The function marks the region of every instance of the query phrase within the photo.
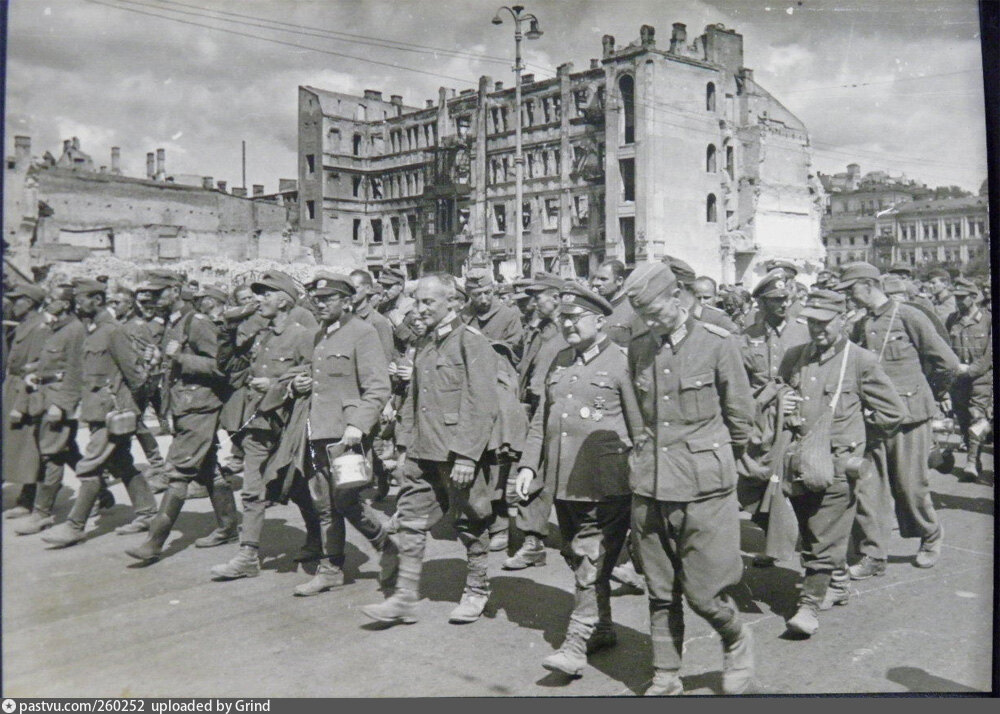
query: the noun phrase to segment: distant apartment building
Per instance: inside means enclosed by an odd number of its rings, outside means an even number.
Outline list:
[[[77,261],[102,254],[138,262],[171,262],[190,258],[217,257],[239,260],[261,258],[290,261],[302,256],[294,224],[297,219],[294,201],[283,200],[286,195],[294,195],[294,186],[285,186],[286,191],[268,197],[261,186],[256,201],[226,190],[226,182],[207,177],[167,174],[165,149],[147,153],[146,178],[135,178],[121,175],[119,147],[112,147],[110,166],[96,166],[92,158],[82,150],[78,139],[66,140],[58,160],[47,152],[40,158],[32,158],[30,137],[15,136],[15,154],[6,159],[4,179],[4,255],[24,272],[59,261]]]
[[[877,239],[875,246],[874,263],[883,267],[898,261],[917,266],[933,262],[947,264],[960,269],[970,262],[988,255],[990,243],[987,196],[968,196],[970,197],[930,200],[919,200],[899,205],[879,215],[876,220]]]
[[[342,262],[345,255],[377,272],[386,265],[404,266],[412,277],[428,269],[460,272],[465,265],[485,265],[510,275],[514,266],[514,221],[524,226],[521,268],[587,276],[603,259],[618,258],[630,265],[672,254],[690,263],[699,272],[727,282],[754,283],[765,260],[779,256],[798,261],[808,274],[819,267],[825,257],[820,239],[822,189],[812,175],[808,134],[802,123],[754,81],[752,70],[743,67],[743,36],[720,25],[711,25],[689,44],[685,25],[676,22],[667,48],[657,48],[652,26],[642,26],[639,40],[621,48],[605,35],[602,56],[581,72],[568,63],[559,66],[555,78],[539,80],[525,73],[521,108],[514,107],[514,89],[482,76],[477,89],[458,93],[444,88],[423,107],[405,106],[399,94],[386,100],[374,89],[358,97],[301,85],[299,89],[299,222],[303,241],[325,262]],[[523,129],[524,201],[515,205],[515,118],[519,110]]]

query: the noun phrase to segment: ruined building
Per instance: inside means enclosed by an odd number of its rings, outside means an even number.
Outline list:
[[[509,275],[514,271],[514,220],[523,221],[525,268],[587,276],[603,258],[619,258],[628,264],[672,254],[690,263],[697,271],[727,282],[755,283],[764,260],[780,255],[800,263],[808,274],[821,266],[825,254],[820,240],[821,188],[812,175],[808,133],[802,123],[754,81],[752,70],[743,67],[743,36],[720,25],[711,25],[690,43],[684,25],[675,23],[668,47],[657,47],[653,26],[642,26],[640,40],[622,48],[610,35],[603,38],[603,55],[579,72],[569,62],[558,67],[556,78],[536,81],[531,73],[523,75],[522,120],[524,164],[524,203],[515,207],[515,90],[482,76],[477,90],[445,90],[423,107],[405,106],[399,94],[384,100],[379,90],[353,96],[305,86],[299,88],[299,213],[303,242],[328,261],[346,254],[376,271],[388,264],[405,266],[411,276],[432,268],[460,272],[463,265],[489,265]]]
[[[30,137],[15,136],[15,155],[7,157],[4,176],[4,256],[24,272],[60,261],[75,261],[105,255],[137,262],[168,262],[201,257],[217,257],[239,260],[262,258],[290,261],[302,257],[295,226],[297,215],[293,202],[281,201],[281,194],[266,196],[259,187],[257,200],[247,198],[236,189],[228,193],[224,180],[213,184],[213,178],[167,174],[165,149],[147,153],[145,178],[122,176],[120,147],[111,147],[110,166],[96,166],[75,137],[64,142],[62,155],[57,159],[47,152],[40,158],[32,158]]]

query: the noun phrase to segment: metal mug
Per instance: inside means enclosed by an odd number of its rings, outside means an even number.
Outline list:
[[[365,455],[351,451],[344,453],[331,460],[331,468],[335,489],[353,489],[368,485],[373,479]]]

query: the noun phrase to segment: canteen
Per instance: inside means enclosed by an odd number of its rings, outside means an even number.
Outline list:
[[[109,435],[116,436],[127,436],[136,433],[138,422],[137,412],[130,410],[115,410],[110,412],[106,416],[106,425]]]
[[[334,483],[336,489],[351,489],[361,487],[371,483],[371,477],[366,458],[363,454],[352,452],[346,452],[332,460],[331,464]]]

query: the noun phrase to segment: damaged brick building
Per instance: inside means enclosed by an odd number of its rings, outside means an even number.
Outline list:
[[[812,173],[808,131],[798,119],[754,81],[752,70],[743,67],[743,37],[733,30],[714,24],[689,43],[685,26],[675,22],[668,48],[657,47],[653,26],[642,26],[639,40],[621,48],[611,36],[604,36],[602,57],[580,72],[569,62],[558,67],[555,78],[536,81],[532,74],[523,75],[524,202],[514,206],[514,88],[481,76],[477,90],[442,90],[423,107],[406,106],[398,94],[387,101],[374,89],[359,97],[305,86],[299,88],[299,211],[303,242],[325,260],[342,260],[345,253],[377,272],[384,264],[403,265],[411,275],[434,268],[460,272],[463,265],[488,265],[511,275],[515,219],[524,225],[524,268],[587,276],[604,258],[618,258],[630,264],[671,254],[686,260],[699,272],[727,282],[755,283],[764,261],[778,256],[795,260],[810,274],[824,262],[821,239],[822,189]]]

